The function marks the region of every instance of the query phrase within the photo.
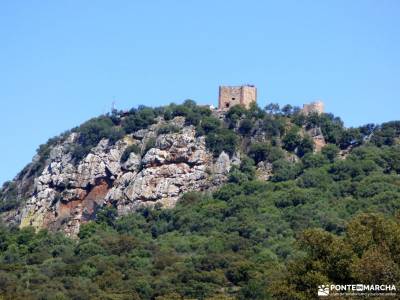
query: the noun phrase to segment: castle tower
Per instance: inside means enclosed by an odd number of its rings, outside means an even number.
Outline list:
[[[303,106],[302,113],[306,115],[313,113],[321,114],[324,113],[324,103],[321,101],[316,101],[308,104],[304,104]]]
[[[253,85],[244,85],[240,86],[219,86],[219,101],[218,110],[229,110],[229,108],[235,105],[242,105],[247,108],[249,108],[251,104],[257,100],[257,88]]]

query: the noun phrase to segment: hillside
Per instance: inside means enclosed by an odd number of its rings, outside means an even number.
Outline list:
[[[188,100],[184,104],[155,108],[141,107],[125,112],[117,111],[93,119],[49,141],[40,147],[32,162],[2,188],[0,209],[4,223],[0,230],[0,295],[8,299],[315,299],[318,285],[336,283],[400,284],[400,226],[397,212],[400,205],[400,122],[395,121],[377,125],[370,124],[356,128],[345,128],[341,119],[330,114],[304,113],[296,107],[272,104],[263,109],[253,105],[249,110],[237,105],[225,113],[214,111]]]

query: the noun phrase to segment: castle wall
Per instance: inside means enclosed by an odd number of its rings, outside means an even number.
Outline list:
[[[317,113],[320,114],[324,112],[324,103],[321,101],[316,101],[318,102],[313,102],[309,104],[304,104],[303,106],[302,113],[304,113],[306,115],[313,113]]]
[[[256,88],[252,86],[219,86],[219,103],[218,108],[221,110],[227,110],[232,106],[241,104],[247,108],[249,107],[251,103],[256,101]]]
[[[226,109],[226,110],[235,105],[240,104],[242,94],[241,89],[240,87],[232,87],[220,86],[219,91],[219,109]]]
[[[249,108],[252,103],[255,102],[256,102],[257,96],[257,91],[255,87],[249,86],[242,86],[242,93],[241,104],[247,108]]]

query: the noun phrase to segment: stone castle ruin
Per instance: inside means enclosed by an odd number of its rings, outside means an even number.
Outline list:
[[[252,103],[256,102],[257,98],[257,88],[253,85],[243,85],[239,86],[219,86],[219,101],[218,110],[229,110],[230,107],[237,105],[241,105],[247,108],[249,108]]]
[[[253,85],[246,84],[248,85],[234,86],[219,86],[219,96],[218,111],[227,111],[233,106],[237,105],[241,105],[248,109],[251,105],[257,101],[257,88]],[[308,115],[314,113],[320,114],[324,113],[324,103],[321,101],[317,101],[307,104],[303,104],[301,111],[304,115]]]
[[[310,115],[308,114],[315,113],[320,114],[324,113],[324,103],[321,101],[316,101],[308,104],[304,104],[302,109],[302,113],[306,114],[304,115]]]

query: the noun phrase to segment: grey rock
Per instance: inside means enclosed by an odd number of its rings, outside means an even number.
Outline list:
[[[76,142],[79,134],[73,133],[66,137],[65,141],[52,147],[49,158],[41,174],[34,179],[32,192],[26,204],[20,212],[14,215],[8,214],[23,227],[29,225],[39,228],[46,228],[63,231],[72,236],[76,236],[82,223],[87,222],[95,213],[95,208],[104,205],[113,205],[117,208],[120,215],[134,211],[141,207],[151,207],[158,205],[165,207],[173,207],[183,193],[190,191],[201,191],[214,188],[225,181],[232,165],[240,164],[240,155],[236,153],[232,159],[223,151],[215,161],[212,154],[206,148],[204,137],[196,137],[196,132],[194,126],[184,126],[185,121],[184,117],[177,117],[167,122],[161,120],[147,129],[141,130],[125,137],[113,145],[109,145],[108,139],[103,139],[80,161],[76,163],[71,160],[71,145]],[[156,137],[155,146],[147,151],[143,157],[132,152],[126,162],[121,163],[121,157],[126,148],[133,143],[137,144],[143,151],[147,143],[152,137]],[[164,124],[170,124],[181,128],[180,132],[174,133],[157,135],[157,129]]]
[[[273,175],[272,170],[273,172],[272,164],[268,162],[262,161],[263,162],[259,162],[256,167],[256,175],[258,179],[263,180],[269,180],[272,175]]]
[[[121,167],[125,170],[129,171],[133,171],[137,170],[140,166],[141,165],[141,161],[140,156],[132,152],[133,153],[130,153],[128,160],[121,165]]]
[[[231,162],[228,154],[223,151],[219,156],[216,162],[215,161],[214,172],[216,174],[227,174],[229,171],[231,167]]]

